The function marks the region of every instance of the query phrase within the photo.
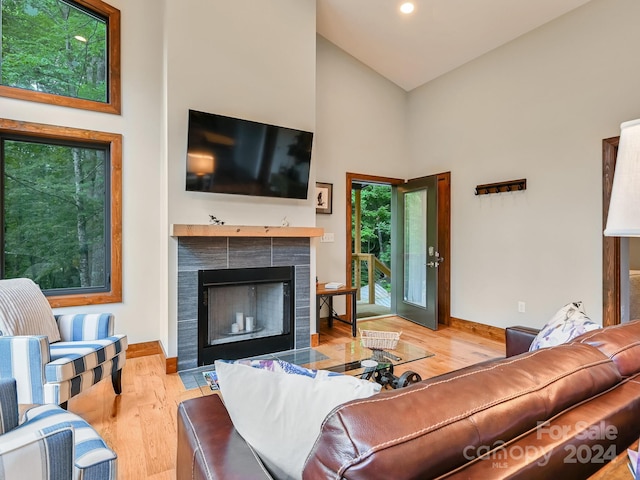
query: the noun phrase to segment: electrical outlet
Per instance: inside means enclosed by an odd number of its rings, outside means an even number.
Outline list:
[[[518,312],[521,313],[525,313],[526,309],[526,305],[524,301],[518,301]]]
[[[320,239],[321,243],[329,243],[334,242],[334,233],[324,233],[322,237]]]

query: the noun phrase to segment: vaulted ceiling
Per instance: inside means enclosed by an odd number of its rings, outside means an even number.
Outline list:
[[[591,0],[413,0],[416,9],[410,14],[400,13],[400,6],[406,0],[317,0],[317,32],[324,37],[405,90],[409,91],[494,49],[586,3]]]

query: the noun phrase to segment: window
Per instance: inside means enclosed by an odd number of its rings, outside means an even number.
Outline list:
[[[3,225],[0,231],[0,278],[28,277],[39,284],[53,307],[119,302],[122,298],[121,287],[121,165],[122,140],[121,135],[0,119],[0,210]]]
[[[120,11],[99,0],[0,0],[0,29],[2,40],[0,47],[0,95],[14,98],[111,113],[120,114]]]

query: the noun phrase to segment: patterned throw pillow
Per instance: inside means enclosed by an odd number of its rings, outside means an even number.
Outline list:
[[[528,351],[533,351],[541,348],[545,348],[565,343],[582,334],[602,327],[590,319],[586,314],[582,302],[574,302],[568,304],[561,308],[541,330],[535,338]]]
[[[274,372],[302,375],[312,378],[327,376],[340,376],[344,374],[340,373],[323,370],[316,370],[307,368],[281,360],[270,360],[260,359],[256,360],[246,359],[234,360],[236,361],[226,360],[217,360],[221,362],[246,365],[255,368],[262,369]],[[218,377],[215,370],[206,372],[205,377],[208,383],[218,385]]]

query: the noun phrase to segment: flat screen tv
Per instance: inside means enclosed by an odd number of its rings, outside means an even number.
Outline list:
[[[186,182],[186,190],[191,191],[307,199],[309,175],[313,133],[214,114],[189,110]]]

